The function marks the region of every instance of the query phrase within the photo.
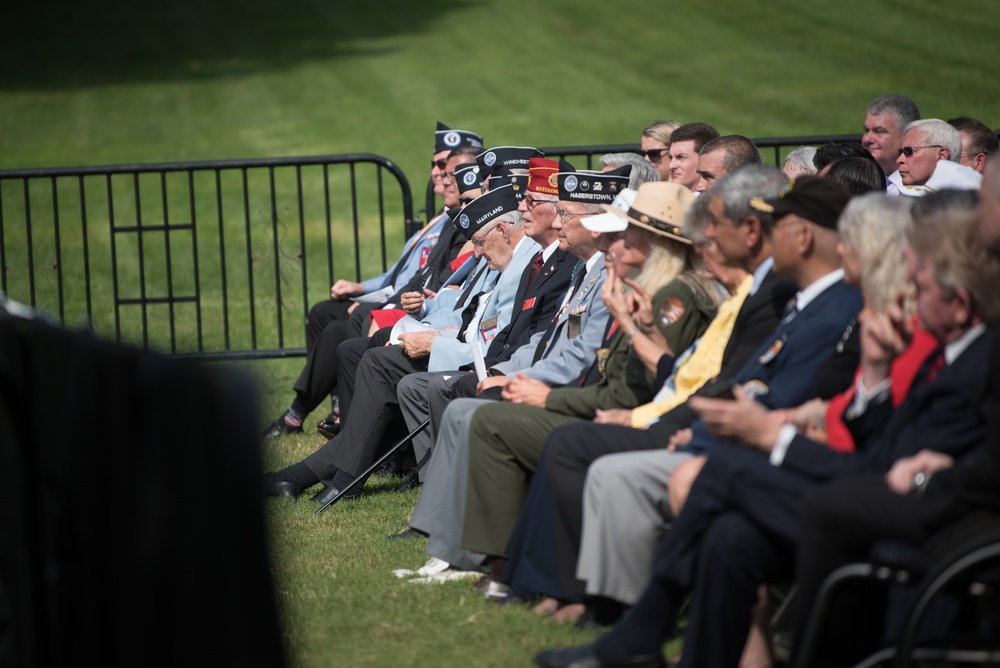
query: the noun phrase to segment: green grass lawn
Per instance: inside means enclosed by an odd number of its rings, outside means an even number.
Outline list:
[[[483,599],[467,581],[421,586],[395,577],[391,571],[402,568],[414,570],[425,563],[424,540],[389,541],[386,536],[403,530],[418,498],[418,491],[395,492],[400,479],[371,479],[360,499],[337,503],[320,516],[313,515],[317,506],[307,501],[308,494],[297,501],[274,499],[265,501],[270,525],[278,601],[286,619],[285,634],[294,664],[301,668],[342,665],[373,666],[494,666],[529,665],[532,655],[543,647],[586,642],[597,634],[576,632],[570,625],[539,619],[527,607],[501,606]],[[255,363],[251,369],[261,388],[261,404],[265,417],[280,414],[290,399],[289,389],[300,368],[296,360],[273,360]],[[263,454],[266,468],[272,470],[300,460],[325,442],[311,427],[326,414],[319,410],[308,420],[306,432],[265,442]]]
[[[656,118],[710,122],[721,131],[754,137],[860,132],[867,101],[891,91],[914,97],[926,117],[976,116],[992,127],[1000,126],[1000,98],[996,91],[1000,3],[990,0],[943,3],[932,0],[863,1],[739,0],[658,3],[621,0],[614,2],[441,0],[353,3],[170,0],[156,4],[109,0],[96,5],[56,1],[6,6],[0,63],[0,169],[374,152],[400,164],[418,193],[425,181],[435,121],[481,132],[489,145],[578,145],[637,141],[641,128]],[[280,600],[286,612],[286,635],[296,668],[342,665],[454,666],[525,665],[539,647],[585,640],[565,626],[538,620],[529,611],[486,604],[464,582],[420,589],[392,578],[391,569],[420,566],[426,558],[419,543],[391,544],[383,537],[404,527],[417,495],[385,492],[339,505],[317,518],[308,502],[268,501]],[[267,418],[286,408],[301,360],[255,362]],[[296,461],[322,444],[319,436],[309,433],[267,445],[264,455],[269,469]],[[4,240],[13,248],[20,232],[5,217]],[[364,276],[373,275],[376,255],[366,242]],[[309,243],[324,243],[324,234],[311,223],[305,234]],[[285,332],[301,338],[300,318],[290,316]],[[402,222],[391,242],[399,250]]]

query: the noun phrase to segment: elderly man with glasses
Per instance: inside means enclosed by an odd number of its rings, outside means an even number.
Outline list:
[[[974,190],[978,188],[983,176],[970,167],[960,164],[962,149],[961,135],[954,127],[939,119],[921,119],[906,125],[897,158],[898,171],[890,176],[887,191],[889,195],[920,196],[942,189]]]

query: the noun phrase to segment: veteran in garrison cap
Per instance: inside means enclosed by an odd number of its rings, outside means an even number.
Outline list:
[[[544,153],[538,149],[531,147],[502,146],[488,149],[479,154],[476,159],[484,180],[487,184],[487,188],[491,187],[490,179],[494,177],[508,177],[515,170],[528,170],[530,159],[544,157]]]

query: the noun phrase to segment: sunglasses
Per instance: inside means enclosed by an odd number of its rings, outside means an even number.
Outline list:
[[[923,146],[907,146],[901,147],[898,151],[898,156],[905,156],[908,158],[912,157],[915,152],[922,149],[934,147],[935,148],[941,148],[941,145],[927,145]]]
[[[665,148],[654,148],[656,149],[642,150],[637,151],[638,154],[646,158],[651,162],[655,163],[660,161],[662,159],[663,155],[667,153],[669,149]]]
[[[447,159],[442,159],[438,160],[431,160],[431,168],[437,168],[441,170],[445,169],[447,165]]]

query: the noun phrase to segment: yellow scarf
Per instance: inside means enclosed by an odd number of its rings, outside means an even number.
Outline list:
[[[721,369],[722,358],[732,332],[736,317],[749,293],[753,283],[753,275],[748,275],[741,283],[734,294],[720,305],[716,316],[708,326],[693,352],[687,358],[680,361],[673,374],[673,391],[666,382],[651,402],[632,410],[632,427],[642,429],[647,427],[649,423],[682,403],[706,382],[717,376]]]

